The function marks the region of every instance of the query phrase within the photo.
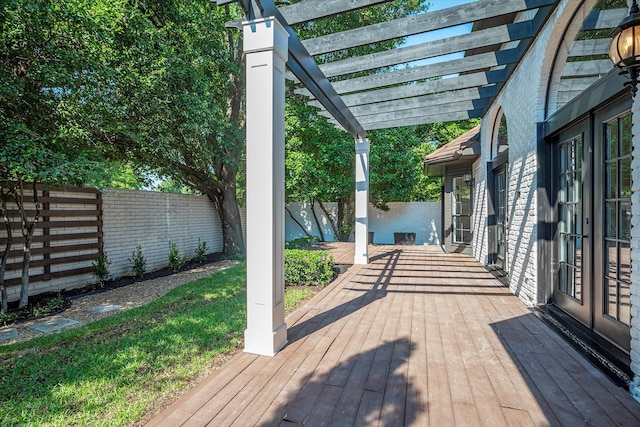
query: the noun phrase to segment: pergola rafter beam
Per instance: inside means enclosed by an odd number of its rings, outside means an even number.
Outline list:
[[[472,7],[467,4],[452,7],[432,12],[427,12],[387,22],[380,23],[306,40],[303,43],[311,55],[316,55],[365,45],[451,27],[489,18],[541,7],[553,4],[555,0],[511,0],[507,2],[500,0],[481,0],[474,3]]]
[[[575,57],[597,55],[607,55],[611,43],[611,39],[593,39],[589,40],[581,40],[575,41],[569,52],[569,57]]]
[[[415,126],[443,122],[447,122],[461,120],[466,120],[472,118],[480,118],[484,112],[484,108],[479,110],[467,111],[459,111],[454,113],[436,114],[429,116],[425,115],[417,118],[405,119],[390,121],[380,121],[365,125],[367,131],[371,130],[392,128],[406,126]]]
[[[358,105],[370,104],[401,99],[406,99],[418,96],[433,94],[438,94],[450,91],[458,91],[469,88],[479,97],[492,96],[496,95],[495,86],[486,86],[504,81],[506,74],[503,69],[498,71],[476,73],[462,76],[436,80],[366,92],[350,95],[346,95],[342,97],[346,105],[351,108]],[[308,104],[321,107],[321,104],[316,101],[312,101]]]
[[[572,77],[595,76],[604,75],[611,71],[612,67],[612,62],[608,59],[604,59],[602,60],[581,61],[571,62],[567,62],[563,72],[562,77]]]
[[[290,5],[284,6],[279,9],[289,25],[293,25],[343,13],[391,1],[391,0],[306,0]]]
[[[431,41],[415,45],[323,64],[320,68],[326,77],[332,77],[401,64],[464,51],[472,49],[495,45],[532,37],[537,31],[532,20],[517,23],[499,26],[445,39]]]
[[[435,105],[422,108],[391,110],[375,114],[363,115],[357,115],[358,119],[363,126],[365,126],[379,122],[385,122],[407,120],[416,119],[421,117],[454,113],[461,111],[469,111],[478,110],[486,108],[489,104],[486,98],[472,100],[460,101],[454,96],[446,97],[450,101],[439,105]]]
[[[280,12],[290,26],[310,21],[364,8],[378,4],[389,2],[393,0],[351,0],[347,1],[343,0],[306,0],[293,4],[279,7]],[[231,3],[238,0],[219,0],[217,4],[219,5]],[[241,20],[232,21],[231,26],[235,26],[240,25]]]
[[[395,85],[445,76],[451,74],[451,70],[456,70],[457,73],[466,73],[481,70],[517,62],[518,57],[516,48],[503,51],[490,52],[432,64],[407,68],[341,81],[333,82],[334,89],[340,94],[380,88]]]
[[[621,8],[619,9],[597,10],[592,11],[585,20],[581,29],[586,31],[591,30],[596,30],[611,29],[616,27],[628,14],[628,8]]]
[[[429,107],[443,108],[441,107],[456,104],[456,107],[461,107],[465,101],[470,106],[463,109],[474,109],[488,107],[489,97],[479,98],[479,91],[475,89],[464,89],[458,91],[441,94],[436,94],[420,96],[407,99],[403,99],[362,105],[349,108],[361,123],[367,116],[384,114],[390,112],[410,110],[419,110],[421,114]]]
[[[479,110],[467,111],[461,111],[453,113],[439,114],[435,114],[431,116],[425,116],[409,119],[404,119],[397,121],[381,121],[369,124],[364,127],[368,130],[383,129],[406,126],[415,126],[433,123],[446,122],[461,120],[467,120],[473,118],[480,118],[484,113],[484,108]]]

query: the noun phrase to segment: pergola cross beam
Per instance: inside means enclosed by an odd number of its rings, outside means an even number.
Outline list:
[[[302,42],[312,56],[356,47],[452,27],[490,18],[537,8],[553,4],[555,0],[513,0],[506,2],[502,0],[479,0],[471,7],[467,4],[451,7],[431,12],[426,12],[390,21],[370,25],[306,40]],[[306,2],[296,3],[301,6]]]

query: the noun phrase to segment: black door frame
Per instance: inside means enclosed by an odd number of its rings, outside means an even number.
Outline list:
[[[546,122],[538,124],[538,198],[541,209],[538,221],[538,259],[539,303],[544,304],[554,302],[553,287],[556,281],[558,270],[555,242],[556,238],[558,213],[556,195],[554,191],[555,182],[554,167],[555,146],[561,133],[583,120],[588,119],[593,145],[602,140],[599,135],[597,139],[595,133],[601,132],[600,124],[595,122],[598,113],[626,103],[629,107],[622,107],[623,112],[631,106],[631,99],[628,87],[624,86],[625,78],[612,71],[550,117]],[[602,208],[595,199],[589,205],[592,230],[591,246],[590,253],[597,255],[596,240],[601,238],[601,232],[593,224],[602,214]],[[584,277],[591,287],[595,286],[595,274],[601,274],[597,266],[601,261],[594,259],[590,261],[592,267],[588,277]],[[594,292],[590,321],[581,323],[589,323],[589,329],[604,335],[602,329],[598,330],[594,328],[597,301]],[[617,347],[628,352],[628,345],[621,344],[610,337],[606,338]],[[591,174],[591,179],[595,179],[595,174]],[[599,304],[597,309],[602,309]]]

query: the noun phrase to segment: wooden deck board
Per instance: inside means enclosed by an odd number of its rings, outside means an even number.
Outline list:
[[[584,424],[585,420],[596,425],[640,425],[640,405],[624,390],[614,385],[554,332],[529,312],[525,306],[472,258],[457,254],[444,254],[432,246],[370,246],[371,263],[367,266],[353,266],[311,301],[287,318],[290,344],[273,358],[240,354],[152,420],[148,425],[159,426],[194,425],[282,426],[299,425],[366,426],[413,425],[559,426]],[[342,264],[353,262],[353,249],[346,244],[327,244]]]
[[[453,408],[449,383],[448,378],[446,361],[442,343],[441,335],[442,335],[437,312],[436,303],[434,298],[424,298],[425,306],[425,312],[427,367],[427,379],[429,420],[431,426],[441,426],[452,422],[451,414],[453,413]]]

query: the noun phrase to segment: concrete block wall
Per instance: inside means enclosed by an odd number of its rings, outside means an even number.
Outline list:
[[[416,232],[416,244],[430,244],[439,245],[442,233],[441,220],[441,202],[413,202],[407,203],[393,202],[389,204],[390,210],[386,212],[372,207],[369,210],[369,231],[374,232],[374,244],[394,244],[393,232]],[[312,213],[310,204],[304,203],[290,203],[287,208],[310,235],[319,236],[318,228]],[[285,219],[285,240],[291,240],[306,235],[299,225],[295,223],[287,212]],[[333,241],[335,237],[326,217],[320,208],[316,204],[315,211],[323,231],[326,241]],[[331,215],[335,215],[337,208],[335,203],[330,203],[326,205]]]
[[[135,191],[120,189],[109,189],[103,191],[103,213],[104,251],[111,262],[110,271],[117,276],[131,275],[132,271],[129,259],[139,244],[146,259],[147,272],[167,266],[170,247],[170,242],[175,243],[180,254],[191,260],[199,240],[207,243],[208,253],[220,252],[223,248],[222,229],[217,212],[209,200],[204,196],[199,196],[154,192]]]
[[[288,203],[285,213],[285,241],[290,241],[302,237],[306,235],[301,226],[312,236],[321,236],[313,213],[314,211],[326,241],[331,241],[335,240],[334,233],[326,216],[320,207],[316,204],[314,204],[313,212],[309,203]],[[335,217],[337,214],[337,203],[324,203],[325,206],[331,216]],[[296,219],[300,226],[291,218],[291,214]]]

